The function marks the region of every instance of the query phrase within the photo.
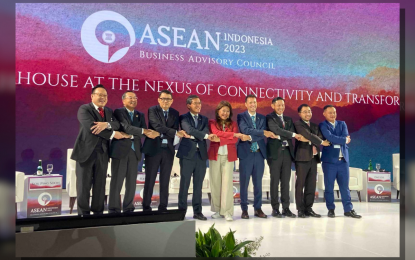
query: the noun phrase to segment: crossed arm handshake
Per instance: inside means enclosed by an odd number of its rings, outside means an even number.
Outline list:
[[[92,134],[98,135],[100,133],[108,127],[108,123],[106,122],[94,122],[95,125],[90,128],[91,131],[92,129]],[[161,135],[160,134],[160,133],[156,131],[149,129],[143,129],[143,134],[147,137],[153,139]],[[121,139],[125,138],[129,139],[133,136],[121,131],[115,131],[114,136],[113,138],[117,139]]]

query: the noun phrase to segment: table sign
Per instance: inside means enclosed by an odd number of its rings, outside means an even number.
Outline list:
[[[134,206],[137,208],[142,206],[145,178],[145,173],[139,172],[137,175],[136,186],[136,190],[134,200]],[[151,205],[154,206],[159,204],[160,197],[159,192],[159,174],[158,172],[156,179],[151,200]]]
[[[41,217],[55,215],[60,215],[62,206],[62,175],[56,174],[50,174],[52,175],[34,176],[29,175],[25,176],[25,189],[24,200],[23,200],[21,213],[23,217],[30,218]]]
[[[367,192],[368,202],[391,202],[391,173],[389,172],[379,172],[369,171],[371,172],[367,172]]]

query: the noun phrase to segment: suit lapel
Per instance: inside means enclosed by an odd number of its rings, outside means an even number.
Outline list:
[[[311,123],[310,121],[310,126],[305,122],[301,119],[300,119],[302,124],[310,130],[311,133],[312,131],[311,127]]]
[[[193,118],[191,113],[189,111],[187,114],[189,120],[192,127],[196,128],[195,125],[194,118]]]

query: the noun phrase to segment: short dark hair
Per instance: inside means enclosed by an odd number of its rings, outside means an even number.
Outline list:
[[[186,101],[186,104],[192,104],[192,100],[198,98],[200,98],[196,95],[189,95]]]
[[[323,111],[324,111],[328,108],[336,108],[332,105],[330,104],[325,106],[324,105]]]
[[[171,96],[171,98],[173,98],[172,93],[168,90],[162,90],[159,94],[159,99],[162,93],[163,93],[167,94]]]
[[[301,104],[298,108],[298,113],[300,113],[303,107],[311,107],[309,105],[305,104]]]
[[[99,88],[102,88],[106,90],[106,88],[101,84],[99,84],[95,86],[92,90],[91,94],[94,94],[95,90]]]
[[[281,97],[277,97],[272,100],[272,104],[273,104],[277,101],[279,100],[283,100],[285,104],[285,100]]]
[[[247,102],[248,98],[255,98],[256,100],[256,96],[254,94],[251,94],[247,95],[245,99],[245,104]]]
[[[122,100],[124,100],[126,98],[126,94],[129,93],[134,93],[135,95],[135,92],[133,91],[128,91],[124,92],[122,96]]]

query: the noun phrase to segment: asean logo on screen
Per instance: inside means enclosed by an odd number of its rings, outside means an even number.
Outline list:
[[[125,17],[118,13],[111,11],[98,11],[89,16],[84,22],[81,29],[81,38],[82,44],[87,52],[95,59],[104,63],[112,63],[117,61],[124,57],[128,51],[130,47],[134,46],[135,40],[135,33],[133,28],[129,21]],[[97,27],[100,23],[105,21],[114,21],[119,23],[125,27],[129,34],[130,40],[129,46],[116,51],[110,58],[109,56],[109,45],[103,44],[97,39],[95,32]],[[115,40],[115,34],[109,30],[105,30],[102,35],[102,39],[105,43],[112,44]]]

